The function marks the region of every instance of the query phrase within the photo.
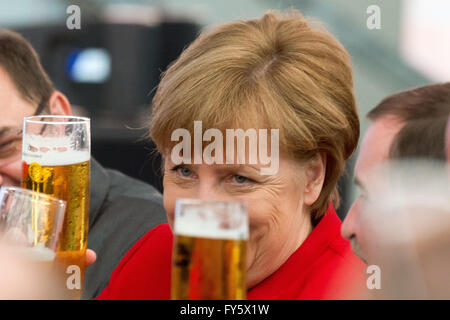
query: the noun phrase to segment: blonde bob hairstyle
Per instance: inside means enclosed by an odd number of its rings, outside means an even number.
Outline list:
[[[326,31],[303,17],[299,11],[291,11],[284,13],[268,12],[262,18],[245,21],[236,21],[220,25],[202,33],[163,74],[152,103],[152,113],[150,121],[150,135],[163,157],[174,143],[171,139],[172,132],[178,128],[185,128],[193,134],[194,120],[202,120],[203,130],[214,128],[221,130],[228,128],[279,128],[279,151],[299,161],[305,161],[320,153],[326,154],[327,162],[324,184],[320,195],[311,208],[313,224],[325,213],[330,202],[338,206],[337,182],[345,167],[345,162],[355,150],[359,136],[359,122],[353,88],[352,70],[349,55],[340,43]]]

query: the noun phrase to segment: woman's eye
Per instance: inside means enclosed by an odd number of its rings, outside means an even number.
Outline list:
[[[178,173],[184,177],[189,177],[191,173],[190,169],[189,169],[185,167],[177,167],[173,169],[178,172]]]
[[[233,178],[236,183],[241,184],[248,182],[250,182],[250,179],[247,178],[239,175],[234,175]]]

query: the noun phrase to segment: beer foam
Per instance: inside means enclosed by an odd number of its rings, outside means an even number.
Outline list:
[[[37,246],[33,247],[15,247],[14,250],[22,257],[26,259],[35,261],[44,262],[49,262],[53,261],[56,255],[54,251],[48,248],[45,248],[41,242]]]
[[[70,137],[49,138],[36,135],[25,135],[24,140],[22,154],[22,160],[29,164],[36,162],[43,166],[59,166],[75,164],[85,162],[90,160],[90,153],[89,149],[77,151],[70,149],[71,143]]]
[[[181,215],[180,213],[176,215],[174,224],[175,234],[178,235],[188,236],[200,238],[221,239],[234,240],[244,240],[248,239],[248,221],[247,216],[237,215],[230,222],[232,226],[227,227],[223,220],[217,219],[204,219],[198,213],[198,209],[194,208],[185,208],[185,212]],[[212,212],[207,212],[206,215],[212,215]]]

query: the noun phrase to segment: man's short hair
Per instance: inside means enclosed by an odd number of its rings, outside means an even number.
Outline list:
[[[446,160],[445,139],[445,135],[447,120],[445,117],[439,117],[437,118],[429,118],[422,120],[418,120],[407,122],[397,134],[392,143],[389,152],[389,157],[392,159],[402,159],[406,158],[431,159]]]
[[[404,124],[392,142],[390,149],[390,158],[428,158],[445,160],[445,133],[447,120],[450,114],[450,83],[443,83],[426,86],[398,93],[385,98],[382,102],[369,112],[367,116],[370,120],[375,121],[383,117],[391,116]]]
[[[19,34],[10,30],[0,29],[0,66],[7,72],[22,98],[32,103],[38,104],[43,104],[47,105],[49,99],[54,89],[52,82],[44,70],[37,54],[29,42]]]

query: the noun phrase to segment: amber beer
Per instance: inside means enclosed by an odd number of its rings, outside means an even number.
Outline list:
[[[60,277],[67,280],[72,271],[79,274],[78,285],[74,283],[69,287],[65,281],[62,285],[66,287],[72,298],[79,299],[81,295],[84,279],[88,231],[90,176],[90,149],[89,124],[84,135],[79,133],[82,127],[78,125],[77,129],[51,130],[52,123],[46,121],[38,135],[33,136],[24,130],[23,158],[23,174],[22,187],[31,190],[51,195],[67,202],[65,217],[55,260],[55,265]],[[71,126],[71,121],[65,124],[56,117],[55,126]],[[45,129],[50,131],[49,136],[45,136]],[[75,139],[88,139],[81,143]],[[74,270],[71,266],[77,266],[78,270]],[[77,121],[77,117],[68,117]],[[51,117],[44,116],[46,120]],[[25,122],[24,129],[28,126]]]
[[[80,267],[81,284],[84,280],[85,263],[88,231],[88,225],[90,170],[89,160],[84,162],[69,165],[53,166],[47,166],[34,162],[30,164],[23,162],[23,178],[22,187],[31,190],[48,194],[67,202],[66,213],[55,262],[62,268],[66,268],[71,265],[76,265]],[[78,298],[81,294],[81,290],[73,289],[74,298]]]
[[[248,231],[247,212],[240,202],[221,202],[190,200],[183,199],[177,202],[175,222],[175,237],[172,267],[171,299],[183,299],[241,300],[246,298],[246,244],[248,237]]]

